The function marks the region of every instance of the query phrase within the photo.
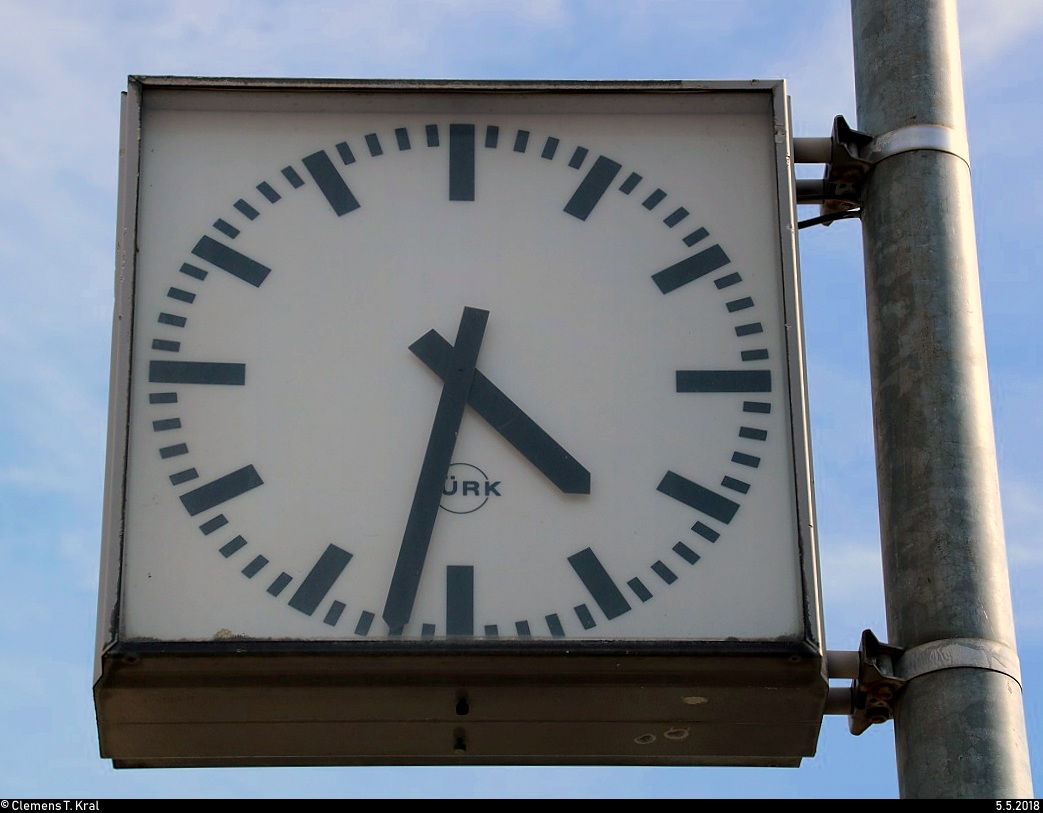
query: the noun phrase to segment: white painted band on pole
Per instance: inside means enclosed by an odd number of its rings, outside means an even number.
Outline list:
[[[877,136],[860,151],[860,157],[875,164],[891,156],[909,151],[926,150],[946,152],[958,157],[970,167],[969,149],[966,134],[942,125],[927,124],[906,126],[892,130]]]
[[[955,638],[930,642],[906,650],[895,666],[896,676],[908,680],[933,672],[957,668],[976,668],[999,672],[1012,678],[1021,685],[1020,661],[1015,649],[995,641],[975,638]]]

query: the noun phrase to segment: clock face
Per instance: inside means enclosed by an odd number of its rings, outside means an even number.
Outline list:
[[[806,635],[800,528],[811,500],[795,473],[793,428],[804,414],[791,397],[786,318],[793,319],[791,242],[780,237],[777,151],[769,93],[661,100],[514,99],[436,94],[285,96],[265,109],[236,97],[222,110],[184,94],[156,92],[142,109],[121,613],[124,637],[166,640],[226,639],[554,641],[560,639],[708,641],[801,639]]]

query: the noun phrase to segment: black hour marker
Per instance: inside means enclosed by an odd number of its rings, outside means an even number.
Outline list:
[[[750,335],[758,334],[763,332],[763,325],[759,322],[746,324],[737,326],[736,325],[735,330],[736,335],[740,337]]]
[[[375,617],[374,613],[367,611],[363,611],[360,616],[354,631],[355,635],[364,636],[368,635],[370,628]]]
[[[697,563],[701,557],[689,547],[679,540],[673,547],[674,552],[688,563],[693,565]]]
[[[556,613],[545,616],[545,618],[551,635],[556,638],[565,637],[565,633],[559,617]]]
[[[676,375],[676,390],[680,393],[750,393],[771,391],[771,370],[677,370]]]
[[[639,578],[635,577],[626,582],[628,585],[635,594],[643,603],[648,601],[654,596]]]
[[[303,158],[303,162],[306,168],[338,217],[355,210],[360,205],[325,151],[319,151]]]
[[[336,145],[337,152],[344,165],[349,165],[355,162],[355,157],[349,145],[345,142],[341,142]]]
[[[219,551],[223,557],[228,558],[247,544],[246,540],[240,535],[238,535],[220,548]]]
[[[619,189],[623,194],[629,195],[636,187],[642,179],[642,176],[636,173],[631,173],[620,186]]]
[[[530,132],[525,130],[519,130],[516,135],[513,151],[520,153],[524,153],[526,151]]]
[[[658,491],[710,517],[726,524],[730,523],[738,509],[739,505],[726,497],[693,482],[669,470],[657,487]]]
[[[690,247],[701,241],[707,237],[708,233],[707,229],[701,227],[685,236],[683,240],[686,246]]]
[[[767,431],[762,429],[750,427],[742,426],[739,431],[739,437],[755,440],[762,441],[766,440],[767,436]]]
[[[742,281],[741,274],[734,272],[723,277],[714,280],[715,285],[720,291],[727,287],[730,287],[741,282]]]
[[[267,182],[259,183],[256,188],[270,203],[275,203],[281,199],[281,197],[277,191]]]
[[[446,608],[446,633],[450,636],[474,636],[474,568],[470,566],[455,566],[449,565],[446,570],[447,603]]]
[[[568,163],[569,168],[579,169],[584,162],[589,152],[587,148],[583,147],[577,147],[574,152]]]
[[[213,227],[227,236],[232,239],[234,239],[239,235],[240,231],[236,228],[222,219],[219,219],[213,223]]]
[[[680,207],[666,217],[663,222],[670,228],[672,228],[688,217],[689,213],[687,209]]]
[[[440,146],[440,140],[438,126],[435,124],[429,124],[425,126],[426,142],[428,147],[436,147]]]
[[[765,360],[769,358],[769,351],[765,348],[740,351],[742,361],[752,361]]]
[[[330,626],[335,626],[339,620],[346,606],[343,602],[337,601],[333,601],[324,618],[324,623]]]
[[[187,320],[185,317],[173,314],[163,312],[159,314],[158,321],[160,323],[176,327],[183,327],[187,324]]]
[[[559,139],[552,137],[548,137],[542,150],[541,157],[548,160],[552,160],[556,153],[559,143]]]
[[[200,525],[200,529],[204,535],[208,535],[228,524],[228,521],[224,514],[220,514]]]
[[[497,148],[499,135],[499,127],[495,125],[489,125],[486,129],[484,144],[486,148],[493,149]]]
[[[267,590],[268,593],[273,596],[278,596],[292,580],[292,575],[282,572],[270,585]]]
[[[198,471],[194,468],[190,468],[170,475],[169,479],[172,485],[179,485],[198,478]]]
[[[194,301],[196,294],[174,287],[170,287],[166,295],[170,298],[191,304]]]
[[[727,302],[726,305],[729,312],[735,312],[750,308],[754,306],[753,298],[747,297]]]
[[[435,634],[436,628],[434,624],[430,623],[423,623],[421,627],[421,637],[426,638],[433,638]]]
[[[696,533],[711,542],[716,542],[720,535],[718,532],[701,522],[696,522],[692,529]]]
[[[722,480],[721,485],[732,490],[745,494],[749,492],[750,484],[729,476],[725,476]]]
[[[179,269],[180,272],[198,280],[205,280],[208,274],[208,272],[185,262]]]
[[[395,133],[397,145],[400,151],[406,151],[411,149],[411,145],[407,129],[405,128],[396,128]]]
[[[181,421],[177,418],[172,418],[153,421],[153,428],[155,432],[168,431],[181,428]]]
[[[240,199],[235,202],[234,207],[242,214],[250,220],[254,220],[259,216],[259,212],[253,206],[243,199]]]
[[[584,603],[575,607],[574,611],[583,629],[588,630],[596,626],[596,622],[589,609]]]
[[[651,569],[667,584],[671,584],[677,580],[676,574],[664,563],[660,560],[658,560],[652,564]]]
[[[383,155],[383,150],[380,144],[379,139],[376,133],[370,133],[365,136],[367,147],[372,157],[377,157]]]
[[[176,361],[164,361],[152,360],[149,367],[149,382],[156,383],[205,384],[210,385],[243,385],[245,381],[245,363]]]
[[[586,588],[607,618],[613,619],[623,614],[631,609],[630,605],[605,569],[592,549],[588,548],[568,557],[568,561]]]
[[[528,620],[516,621],[515,624],[516,632],[519,637],[531,637],[531,630]]]
[[[168,459],[172,457],[184,455],[188,453],[188,449],[187,444],[181,443],[161,448],[158,450],[162,459]]]
[[[495,638],[499,636],[498,625],[493,624],[489,625],[485,625],[484,630],[484,634],[486,637]]]
[[[716,244],[667,268],[652,275],[652,278],[663,294],[667,294],[728,264],[730,259],[720,246]]]
[[[307,615],[312,615],[352,558],[352,554],[330,543],[319,559],[306,576],[289,601],[289,606]]]
[[[580,220],[585,221],[602,198],[622,167],[620,164],[603,156],[599,156],[565,206],[564,211]]]
[[[753,468],[759,467],[760,461],[759,457],[736,451],[733,454],[731,460],[735,463]]]
[[[666,196],[666,192],[658,188],[644,200],[642,204],[646,209],[651,210],[655,208]]]
[[[162,404],[177,403],[177,392],[160,392],[158,393],[151,393],[149,396],[149,404]]]
[[[154,339],[152,343],[152,349],[157,350],[171,352],[179,352],[180,348],[180,342],[176,341],[168,340]]]
[[[248,578],[252,578],[268,564],[268,559],[262,555],[258,555],[240,571]]]
[[[192,250],[192,254],[211,263],[219,268],[256,287],[261,286],[271,269],[217,241],[207,236],[203,236]]]
[[[292,166],[287,166],[281,170],[283,175],[291,185],[296,189],[302,187],[304,185],[304,181]]]
[[[454,201],[475,201],[475,128],[473,124],[449,124],[449,200]]]
[[[191,516],[195,516],[247,492],[263,484],[263,480],[251,464],[221,477],[181,496],[181,501]]]

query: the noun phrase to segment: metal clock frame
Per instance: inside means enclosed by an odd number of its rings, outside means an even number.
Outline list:
[[[102,753],[120,767],[360,764],[518,764],[795,765],[814,751],[827,691],[813,511],[811,462],[796,252],[796,220],[788,101],[783,82],[444,82],[251,80],[132,77],[123,102],[118,218],[117,285],[95,690]],[[804,611],[803,640],[771,642],[582,641],[448,639],[427,641],[149,641],[121,636],[121,588],[131,365],[140,128],[143,105],[151,90],[331,93],[416,93],[517,95],[763,93],[770,96],[776,127],[776,158],[788,350],[786,394],[791,412]]]

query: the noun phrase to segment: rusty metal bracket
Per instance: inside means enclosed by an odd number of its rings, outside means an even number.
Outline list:
[[[821,217],[814,219],[815,223],[827,224],[841,214],[860,207],[863,181],[873,164],[872,160],[862,157],[862,153],[873,141],[873,137],[850,127],[842,115],[834,118],[831,138],[794,139],[795,163],[826,163],[823,180],[801,179],[796,180],[797,203],[802,204],[819,203]]]
[[[881,643],[870,630],[864,630],[862,635],[858,656],[858,676],[853,680],[851,688],[851,708],[849,716],[849,729],[853,735],[860,735],[872,725],[886,722],[893,717],[894,704],[908,680],[897,675],[895,667],[903,653],[902,649]]]
[[[931,150],[949,153],[970,164],[969,153],[965,134],[948,127],[932,124],[906,126],[875,136],[855,130],[849,126],[843,116],[835,116],[831,138],[794,138],[794,163],[826,163],[823,180],[796,179],[797,204],[820,203],[820,217],[807,221],[806,225],[828,224],[844,213],[861,207],[864,179],[873,166],[894,155],[910,151]]]
[[[872,136],[849,127],[843,116],[836,116],[833,124],[829,162],[826,166],[823,180],[824,188],[820,214],[827,215],[846,211],[862,206],[862,184],[874,162],[860,157],[860,151],[873,141]]]
[[[956,638],[929,642],[906,649],[881,643],[870,630],[864,630],[858,651],[831,651],[827,653],[828,678],[833,679],[851,678],[851,684],[848,688],[830,687],[824,713],[848,716],[850,733],[858,736],[872,725],[885,722],[893,718],[894,707],[906,685],[911,681],[922,676],[949,669],[984,669],[1006,675],[1021,684],[1021,671],[1017,652],[1008,644],[977,638]]]

